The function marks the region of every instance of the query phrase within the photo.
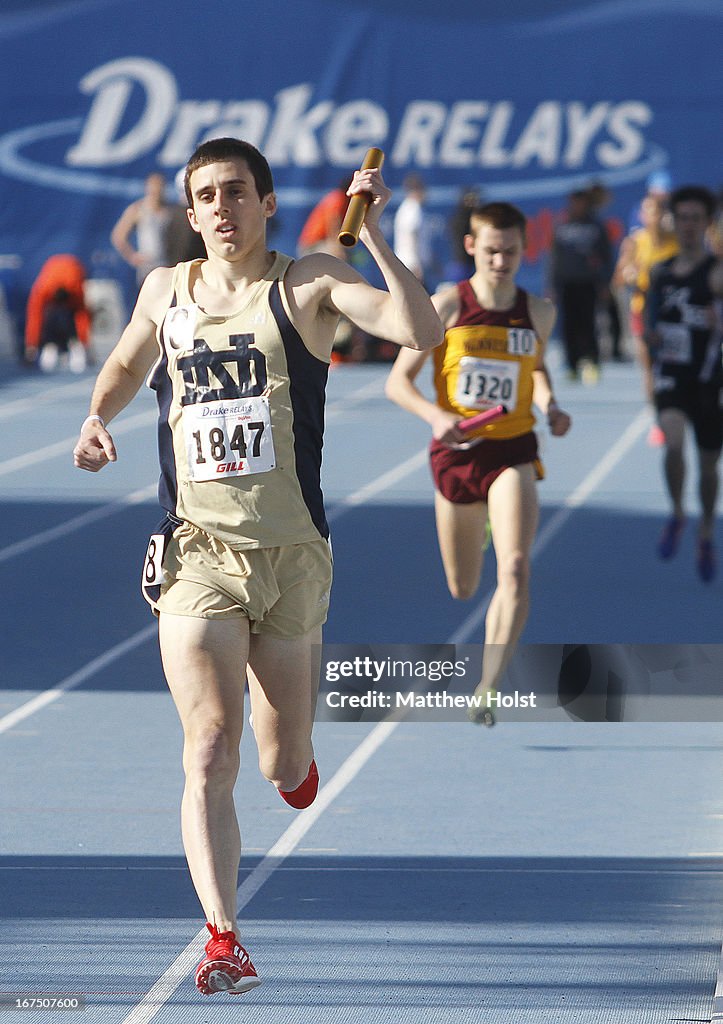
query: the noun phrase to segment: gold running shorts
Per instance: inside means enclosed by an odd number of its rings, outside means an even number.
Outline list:
[[[324,623],[327,618],[332,577],[331,545],[323,539],[282,547],[235,550],[191,524],[167,517],[150,539],[143,572],[142,590],[154,612],[205,618],[248,617],[252,633],[263,633],[286,638],[301,636]]]

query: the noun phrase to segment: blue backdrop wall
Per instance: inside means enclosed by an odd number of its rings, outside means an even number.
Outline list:
[[[464,186],[476,185],[487,199],[506,198],[518,203],[532,218],[530,276],[538,272],[552,224],[568,190],[596,179],[609,185],[614,198],[608,213],[624,225],[651,172],[665,170],[676,184],[696,180],[718,189],[723,173],[721,46],[722,4],[717,0],[513,0],[504,3],[416,0],[265,0],[261,3],[208,0],[194,5],[168,0],[64,0],[34,3],[5,0],[0,18],[0,181],[5,199],[0,209],[0,261],[10,295],[21,297],[48,254],[76,252],[95,276],[119,276],[129,286],[130,274],[110,248],[109,231],[125,205],[141,193],[144,175],[159,168],[172,178],[199,140],[215,134],[239,134],[263,148],[274,170],[281,205],[272,244],[293,252],[300,227],[313,202],[359,162],[369,145],[384,147],[386,179],[396,188],[410,170],[425,177],[440,248],[440,276],[444,271],[444,223]]]

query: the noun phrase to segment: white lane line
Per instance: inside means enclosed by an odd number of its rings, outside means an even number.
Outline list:
[[[649,412],[646,407],[636,416],[616,442],[569,496],[558,511],[539,533],[532,551],[532,559],[535,560],[566,524],[575,509],[580,508],[603,480],[618,464],[649,426],[650,422]],[[448,642],[452,644],[465,643],[478,630],[485,618],[494,590],[490,589],[482,598],[478,606],[461,624]]]
[[[723,951],[722,949],[717,975],[714,996],[713,1014],[711,1018],[711,1024],[723,1024]]]
[[[548,542],[548,534],[553,537],[565,523],[573,510],[582,506],[587,499],[624,457],[650,425],[650,412],[645,407],[628,426],[612,447],[590,472],[564,503],[563,506],[543,529],[537,539],[536,548],[540,546],[544,547]]]
[[[74,435],[39,449],[13,457],[0,463],[0,476],[26,469],[31,466],[46,461],[59,455],[67,455],[69,459],[78,437],[77,431]],[[140,412],[121,421],[114,425],[113,436],[123,435],[143,425],[156,421],[158,414],[156,410]]]
[[[382,397],[384,393],[384,378],[380,377],[374,377],[373,379],[353,390],[348,395],[339,397],[327,405],[326,412],[327,416],[342,413],[351,406],[358,404],[369,398],[378,397]]]
[[[335,505],[327,516],[327,521],[331,523],[353,508],[360,506],[424,465],[427,460],[427,450],[422,450],[401,463],[395,466],[367,484],[343,498]]]
[[[33,395],[9,401],[0,408],[0,420],[8,419],[14,416],[30,411],[37,411],[39,405],[56,403],[78,395],[86,394],[90,396],[93,381],[85,380],[63,385],[58,385]]]
[[[0,563],[28,552],[41,545],[55,541],[75,531],[92,524],[127,508],[144,502],[150,499],[156,494],[158,484],[153,484],[116,500],[73,517],[58,525],[39,532],[19,541],[0,549]]]
[[[334,799],[341,793],[398,726],[400,722],[380,722],[353,751],[326,785],[322,787],[313,805],[300,813],[244,881],[238,889],[238,911],[242,911],[268,879],[294,850],[302,838],[315,824]],[[121,1024],[148,1024],[163,1008],[183,981],[195,968],[203,952],[203,944],[208,934],[204,926],[187,945],[143,998],[123,1020]]]
[[[331,863],[323,865],[305,865],[303,871],[328,874],[357,872],[383,874],[443,874],[452,871],[456,874],[547,875],[607,875],[656,876],[683,875],[687,877],[701,877],[700,867],[630,868],[621,867],[609,868],[576,868],[567,866],[555,868],[527,867],[502,867],[478,866],[462,867],[455,863],[453,867],[442,864],[434,866],[401,866],[339,865]],[[20,865],[3,865],[2,871],[31,872],[47,871],[55,874],[64,872],[129,873],[128,865],[76,865],[62,864],[37,865],[28,862]],[[188,870],[186,863],[155,866],[149,863],[133,869],[144,872],[171,872],[187,874]],[[338,848],[299,848],[307,852],[336,853]],[[298,866],[285,867],[282,860],[274,870],[291,873],[299,871]],[[706,874],[723,874],[723,866],[706,870]],[[704,861],[707,867],[712,856],[721,861],[721,854],[705,856]],[[245,853],[264,852],[259,848],[245,847]],[[205,928],[197,934],[203,936],[208,934]],[[238,891],[252,878],[250,874]],[[139,813],[135,808],[127,813]],[[253,895],[261,887],[256,885]],[[317,799],[321,799],[322,789]],[[270,850],[265,856],[271,856]],[[335,775],[328,785],[334,781]]]
[[[113,647],[64,679],[54,687],[41,693],[13,711],[0,718],[0,734],[9,730],[36,712],[52,703],[64,694],[80,685],[112,663],[142,644],[157,634],[157,626],[154,622]]]
[[[74,517],[56,526],[32,535],[0,550],[0,563],[23,554],[46,543],[52,542],[77,530],[101,520],[129,506],[142,503],[152,498],[157,491],[157,483],[124,497]],[[364,401],[370,397],[381,392],[382,385],[378,379],[367,383],[354,391],[349,395],[332,403],[327,410],[327,416],[335,417],[346,411],[349,407]],[[51,457],[55,454],[68,454],[67,442],[59,442],[52,451],[45,449],[41,450],[43,459]],[[151,418],[151,414],[145,413],[133,418],[132,429],[145,423],[145,417]],[[118,426],[114,426],[113,435],[125,433],[124,426],[132,421],[127,419]],[[27,457],[16,457],[25,465],[29,464]],[[5,472],[12,472],[14,466]],[[157,417],[154,411],[152,418]],[[19,401],[31,401],[24,399]]]

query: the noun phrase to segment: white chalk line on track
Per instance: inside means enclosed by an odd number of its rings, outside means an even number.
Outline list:
[[[29,537],[0,549],[0,563],[24,554],[46,543],[50,543],[125,509],[150,500],[157,491],[157,485],[153,484],[114,501],[80,514],[62,523],[34,534]]]
[[[158,485],[152,484],[131,494],[80,514],[58,525],[39,532],[12,544],[0,549],[0,563],[24,554],[46,543],[52,542],[77,530],[100,521],[129,507],[150,500],[156,492]],[[333,401],[327,411],[327,419],[341,414],[352,406],[381,393],[381,384],[376,380],[353,391],[348,397]],[[68,454],[67,442],[59,442],[54,446],[39,450],[35,462],[61,454]],[[135,417],[129,429],[145,425],[150,414],[146,413]],[[381,489],[377,481],[373,481],[368,487],[375,488],[374,493],[389,485],[386,481]],[[23,467],[28,464],[27,457],[17,457],[14,461],[22,460]],[[120,434],[127,431],[114,427],[113,434]],[[22,467],[14,465],[7,473]],[[394,482],[394,469],[388,483]],[[333,511],[330,518],[338,517]],[[353,500],[350,495],[345,502]],[[120,427],[125,427],[122,420]],[[132,422],[126,419],[125,424]],[[361,503],[356,499],[355,504]]]
[[[714,997],[713,1014],[711,1018],[711,1024],[723,1024],[723,950],[718,969]]]
[[[103,653],[89,662],[79,670],[68,676],[54,687],[41,693],[11,712],[0,718],[0,734],[9,730],[31,715],[52,703],[69,691],[79,686],[111,664],[157,634],[157,626],[154,622]]]
[[[78,438],[77,431],[72,437],[68,437],[54,443],[32,451],[15,456],[0,463],[0,476],[27,469],[30,465],[35,465],[60,455],[65,455],[69,457]],[[157,412],[146,410],[124,419],[114,425],[113,436],[120,436],[157,420]]]
[[[85,394],[90,395],[92,383],[89,379],[79,381],[75,381],[71,384],[57,385],[35,394],[9,401],[0,407],[0,420],[8,419],[26,412],[37,412],[39,406],[65,401],[69,398]]]
[[[327,522],[332,523],[352,509],[360,506],[416,470],[425,464],[427,460],[427,452],[424,450],[416,453],[401,463],[382,474],[374,480],[341,499],[331,510],[327,516]]]

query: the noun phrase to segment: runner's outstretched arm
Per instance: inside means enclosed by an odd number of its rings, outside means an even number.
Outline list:
[[[81,427],[80,436],[73,452],[75,466],[96,473],[110,462],[116,461],[117,456],[112,437],[106,425],[127,406],[139,390],[158,352],[155,336],[159,302],[166,294],[172,272],[166,268],[160,268],[151,273],[142,286],[133,314],[118,343],[109,356],[98,375],[90,403],[90,414]]]

